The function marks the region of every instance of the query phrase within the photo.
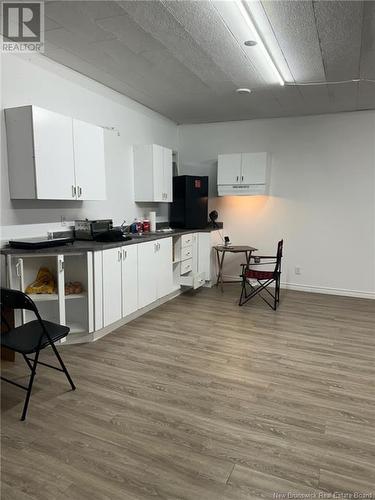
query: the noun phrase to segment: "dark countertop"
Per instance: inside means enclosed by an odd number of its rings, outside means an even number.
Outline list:
[[[145,233],[142,236],[132,235],[132,239],[127,241],[113,242],[102,242],[77,240],[72,244],[65,245],[47,248],[35,249],[17,249],[6,246],[0,249],[0,254],[5,255],[49,254],[54,255],[60,254],[79,253],[98,251],[152,241],[165,238],[187,234],[202,232],[204,233],[214,231],[223,227],[222,223],[217,223],[219,227],[217,229],[210,226],[204,229],[176,229],[169,232],[158,231],[154,233]]]

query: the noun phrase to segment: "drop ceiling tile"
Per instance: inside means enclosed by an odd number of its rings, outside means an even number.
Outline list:
[[[53,1],[45,4],[45,15],[70,32],[80,36],[88,41],[93,41],[104,40],[114,38],[113,34],[110,33],[101,28],[96,24],[95,20],[90,17],[84,6],[85,2],[63,1]]]
[[[74,0],[74,2],[79,8],[83,12],[92,20],[96,20],[123,15],[123,11],[116,1],[108,0],[84,0],[80,1]]]
[[[375,109],[375,83],[369,82],[361,82],[359,85],[358,95],[358,99],[357,103],[358,105],[358,109]]]
[[[288,63],[291,73],[296,81],[317,81],[324,80],[324,70],[321,55],[318,36],[316,28],[314,15],[313,6],[311,1],[275,1],[271,0],[261,2],[272,26],[280,47]]]
[[[363,1],[342,1],[336,0],[332,1],[314,2],[314,10],[325,70],[327,80],[331,81],[346,80],[359,77],[359,66],[361,45],[362,27]]]
[[[365,1],[363,9],[363,19],[362,42],[360,73],[361,78],[366,78],[375,79],[375,1]]]
[[[171,15],[161,3],[156,1],[148,2],[141,1],[131,2],[126,1],[120,3],[121,6],[135,22],[162,44],[183,64],[215,92],[222,93],[223,89],[229,90],[235,83],[227,84],[228,76],[218,67],[180,23]]]
[[[126,13],[123,9],[121,9],[122,15],[120,16],[107,18],[97,21],[98,26],[113,34],[113,36],[125,43],[134,53],[139,54],[147,50],[165,50],[165,47],[133,21]]]
[[[212,2],[204,1],[197,2],[185,1],[172,1],[168,0],[163,2],[167,9],[199,45],[202,49],[227,77],[228,81],[233,81],[233,88],[238,87],[245,81],[249,87],[257,87],[264,84],[264,81],[256,71],[249,58],[246,56],[245,51],[240,49],[239,43],[223,22],[223,20]],[[231,6],[237,8],[234,3]]]

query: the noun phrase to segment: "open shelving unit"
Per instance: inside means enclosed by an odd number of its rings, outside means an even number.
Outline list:
[[[87,334],[93,332],[92,316],[90,312],[92,308],[92,257],[90,253],[55,255],[48,254],[26,255],[11,255],[7,256],[8,287],[25,291],[28,285],[34,281],[40,268],[45,267],[50,271],[54,278],[56,289],[53,293],[29,294],[30,298],[36,303],[42,319],[61,324],[66,325],[70,328],[70,334],[67,338],[67,344],[74,334]],[[17,326],[34,319],[34,315],[29,311],[16,312],[15,320]],[[65,284],[70,281],[82,283],[82,292],[75,294],[65,294]]]

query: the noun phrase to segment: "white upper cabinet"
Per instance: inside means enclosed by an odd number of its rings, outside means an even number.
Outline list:
[[[12,199],[89,200],[100,200],[105,199],[105,172],[103,130],[99,127],[85,123],[57,113],[34,106],[25,106],[16,108],[5,109],[9,173],[10,195]]]
[[[168,148],[163,148],[164,157],[163,166],[163,189],[165,192],[165,200],[163,201],[169,202],[173,202],[173,157],[172,150]]]
[[[172,150],[159,145],[152,144],[150,145],[140,145],[134,146],[134,176],[135,202],[173,202],[172,189],[172,179],[173,175],[172,158]]]
[[[265,194],[267,189],[267,172],[268,154],[265,152],[257,153],[239,153],[218,155],[218,193],[220,196],[227,195],[244,195]]]
[[[73,128],[74,158],[77,192],[77,199],[82,200],[106,200],[106,195],[105,161],[104,154],[104,136],[102,128],[79,120],[73,119]]]
[[[218,156],[218,184],[234,184],[240,182],[241,174],[241,163],[242,157],[241,153],[236,153],[232,154],[224,154]]]
[[[34,151],[36,186],[36,197],[39,199],[72,199],[72,187],[75,183],[74,168],[72,126],[72,120],[68,117],[63,116],[56,113],[39,108],[32,107],[32,122],[34,138]],[[21,139],[18,147],[22,147]]]
[[[72,119],[34,106],[5,109],[8,155],[10,194],[12,199],[75,199],[75,178],[73,148]]]
[[[241,183],[246,184],[265,184],[266,180],[267,153],[261,152],[259,153],[244,153],[240,156],[242,156],[241,170]]]

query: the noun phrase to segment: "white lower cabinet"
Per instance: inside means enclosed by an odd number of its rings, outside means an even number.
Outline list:
[[[167,295],[173,291],[172,247],[172,238],[166,238],[160,240],[138,244],[138,304],[139,308],[145,307],[160,298]]]
[[[122,316],[124,317],[134,312],[138,309],[138,245],[131,245],[122,248]]]
[[[210,254],[212,247],[212,233],[193,233],[182,236],[168,237],[157,240],[86,253],[47,254],[13,254],[7,256],[7,286],[25,291],[28,285],[33,282],[41,268],[47,268],[54,278],[55,287],[50,294],[30,294],[36,302],[43,318],[69,326],[73,335],[68,335],[67,343],[91,340],[87,335],[98,332],[179,289],[182,285],[197,289],[211,279],[212,268],[210,261]],[[82,291],[68,295],[64,285],[71,282],[81,282]],[[28,311],[16,314],[16,325],[21,324],[32,319]]]
[[[122,272],[121,263],[122,251],[120,247],[103,251],[103,260],[102,264],[103,270],[103,279],[102,283],[103,289],[103,326],[105,327],[121,319],[122,315]]]
[[[103,328],[134,312],[138,309],[138,277],[137,273],[138,261],[138,245],[132,245],[112,249],[104,250],[102,260],[102,284],[103,292],[102,296],[103,306]]]
[[[173,291],[173,280],[172,257],[172,238],[166,238],[157,241],[156,259],[155,264],[157,271],[156,281],[157,291],[157,299],[161,298],[167,295]]]
[[[155,241],[138,244],[138,300],[139,309],[140,308],[144,307],[157,300],[156,278],[157,274],[157,270],[155,265],[156,243]]]

